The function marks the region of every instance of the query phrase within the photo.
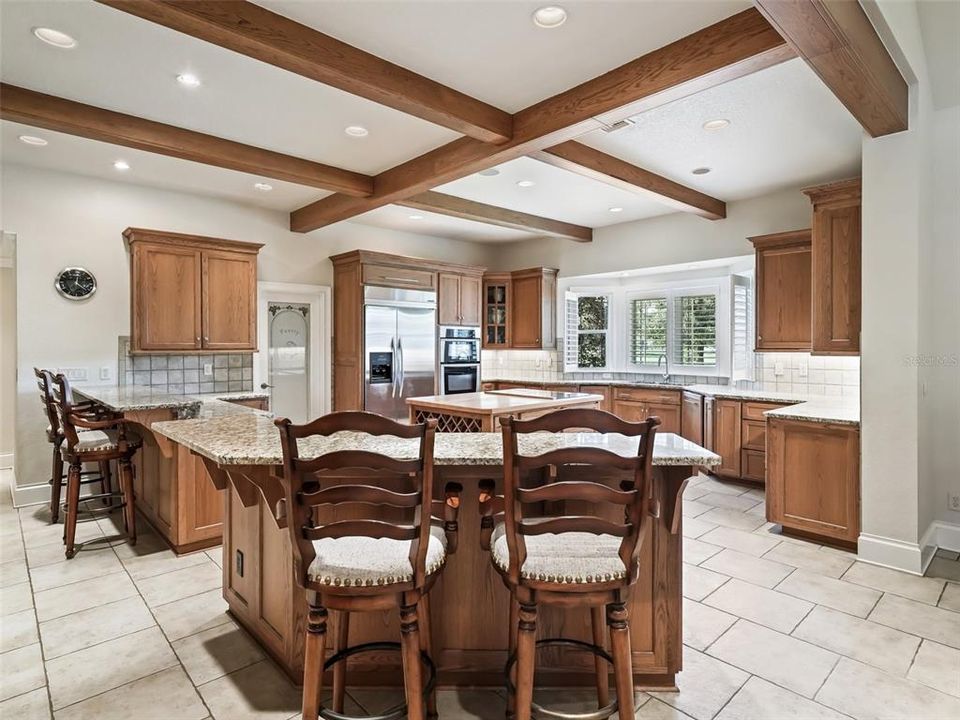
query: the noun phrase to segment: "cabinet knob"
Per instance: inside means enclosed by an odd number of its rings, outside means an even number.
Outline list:
[[[196,342],[198,345],[201,341],[201,340],[200,336],[197,336],[196,338]]]

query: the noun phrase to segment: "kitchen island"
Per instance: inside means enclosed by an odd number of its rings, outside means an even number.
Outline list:
[[[518,419],[531,419],[543,414],[566,408],[596,408],[604,400],[603,396],[588,393],[553,391],[534,389],[516,389],[407,398],[410,423],[418,423],[428,419],[437,419],[439,432],[488,432],[499,431],[499,417],[512,416]]]
[[[280,470],[282,459],[279,432],[268,417],[249,412],[235,416],[154,423],[153,431],[201,456],[213,482],[225,490],[223,592],[232,614],[296,682],[302,679],[304,630],[307,610],[305,593],[296,585]],[[507,649],[508,592],[480,545],[479,493],[481,480],[493,480],[502,493],[502,435],[492,433],[438,433],[435,448],[435,497],[441,497],[445,482],[455,480],[462,484],[458,545],[431,594],[431,621],[439,683],[448,686],[502,686]],[[682,665],[681,602],[681,495],[696,466],[714,466],[720,457],[672,433],[658,434],[653,455],[655,516],[641,553],[640,576],[629,605],[634,669],[638,688],[671,688]],[[416,456],[416,441],[340,432],[328,438],[312,438],[300,442],[301,458],[345,449],[372,450],[405,460]],[[593,657],[563,649],[546,649],[537,680],[547,685],[594,685]],[[521,439],[521,451],[536,454],[570,444],[595,444],[625,455],[636,453],[636,441],[615,434],[545,433]],[[347,680],[350,685],[401,685],[399,657],[386,652],[351,662]],[[399,631],[396,613],[355,614],[350,621],[350,643],[395,640]],[[541,616],[542,637],[562,635],[590,641],[590,614],[545,607]]]

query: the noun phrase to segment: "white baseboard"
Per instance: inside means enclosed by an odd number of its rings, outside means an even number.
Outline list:
[[[0,469],[14,468],[14,453],[0,453]]]
[[[931,526],[930,531],[933,543],[938,548],[948,550],[954,552],[960,552],[960,525],[941,521],[935,521]]]
[[[41,504],[47,504],[50,502],[51,492],[50,484],[45,482],[40,484],[25,486],[12,485],[12,497],[14,507],[22,507]]]
[[[890,568],[917,575],[922,575],[929,560],[925,563],[920,544],[903,541],[885,537],[861,533],[858,540],[858,560],[872,564]]]

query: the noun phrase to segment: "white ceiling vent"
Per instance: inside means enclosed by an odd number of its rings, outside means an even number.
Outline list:
[[[606,133],[612,133],[633,125],[634,121],[631,119],[625,119],[610,125],[605,125],[600,129]]]

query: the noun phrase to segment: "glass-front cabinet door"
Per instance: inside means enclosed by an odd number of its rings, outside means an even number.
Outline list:
[[[508,273],[503,274],[489,274],[484,276],[483,292],[484,297],[483,348],[509,348],[509,328],[508,324],[511,280]]]

